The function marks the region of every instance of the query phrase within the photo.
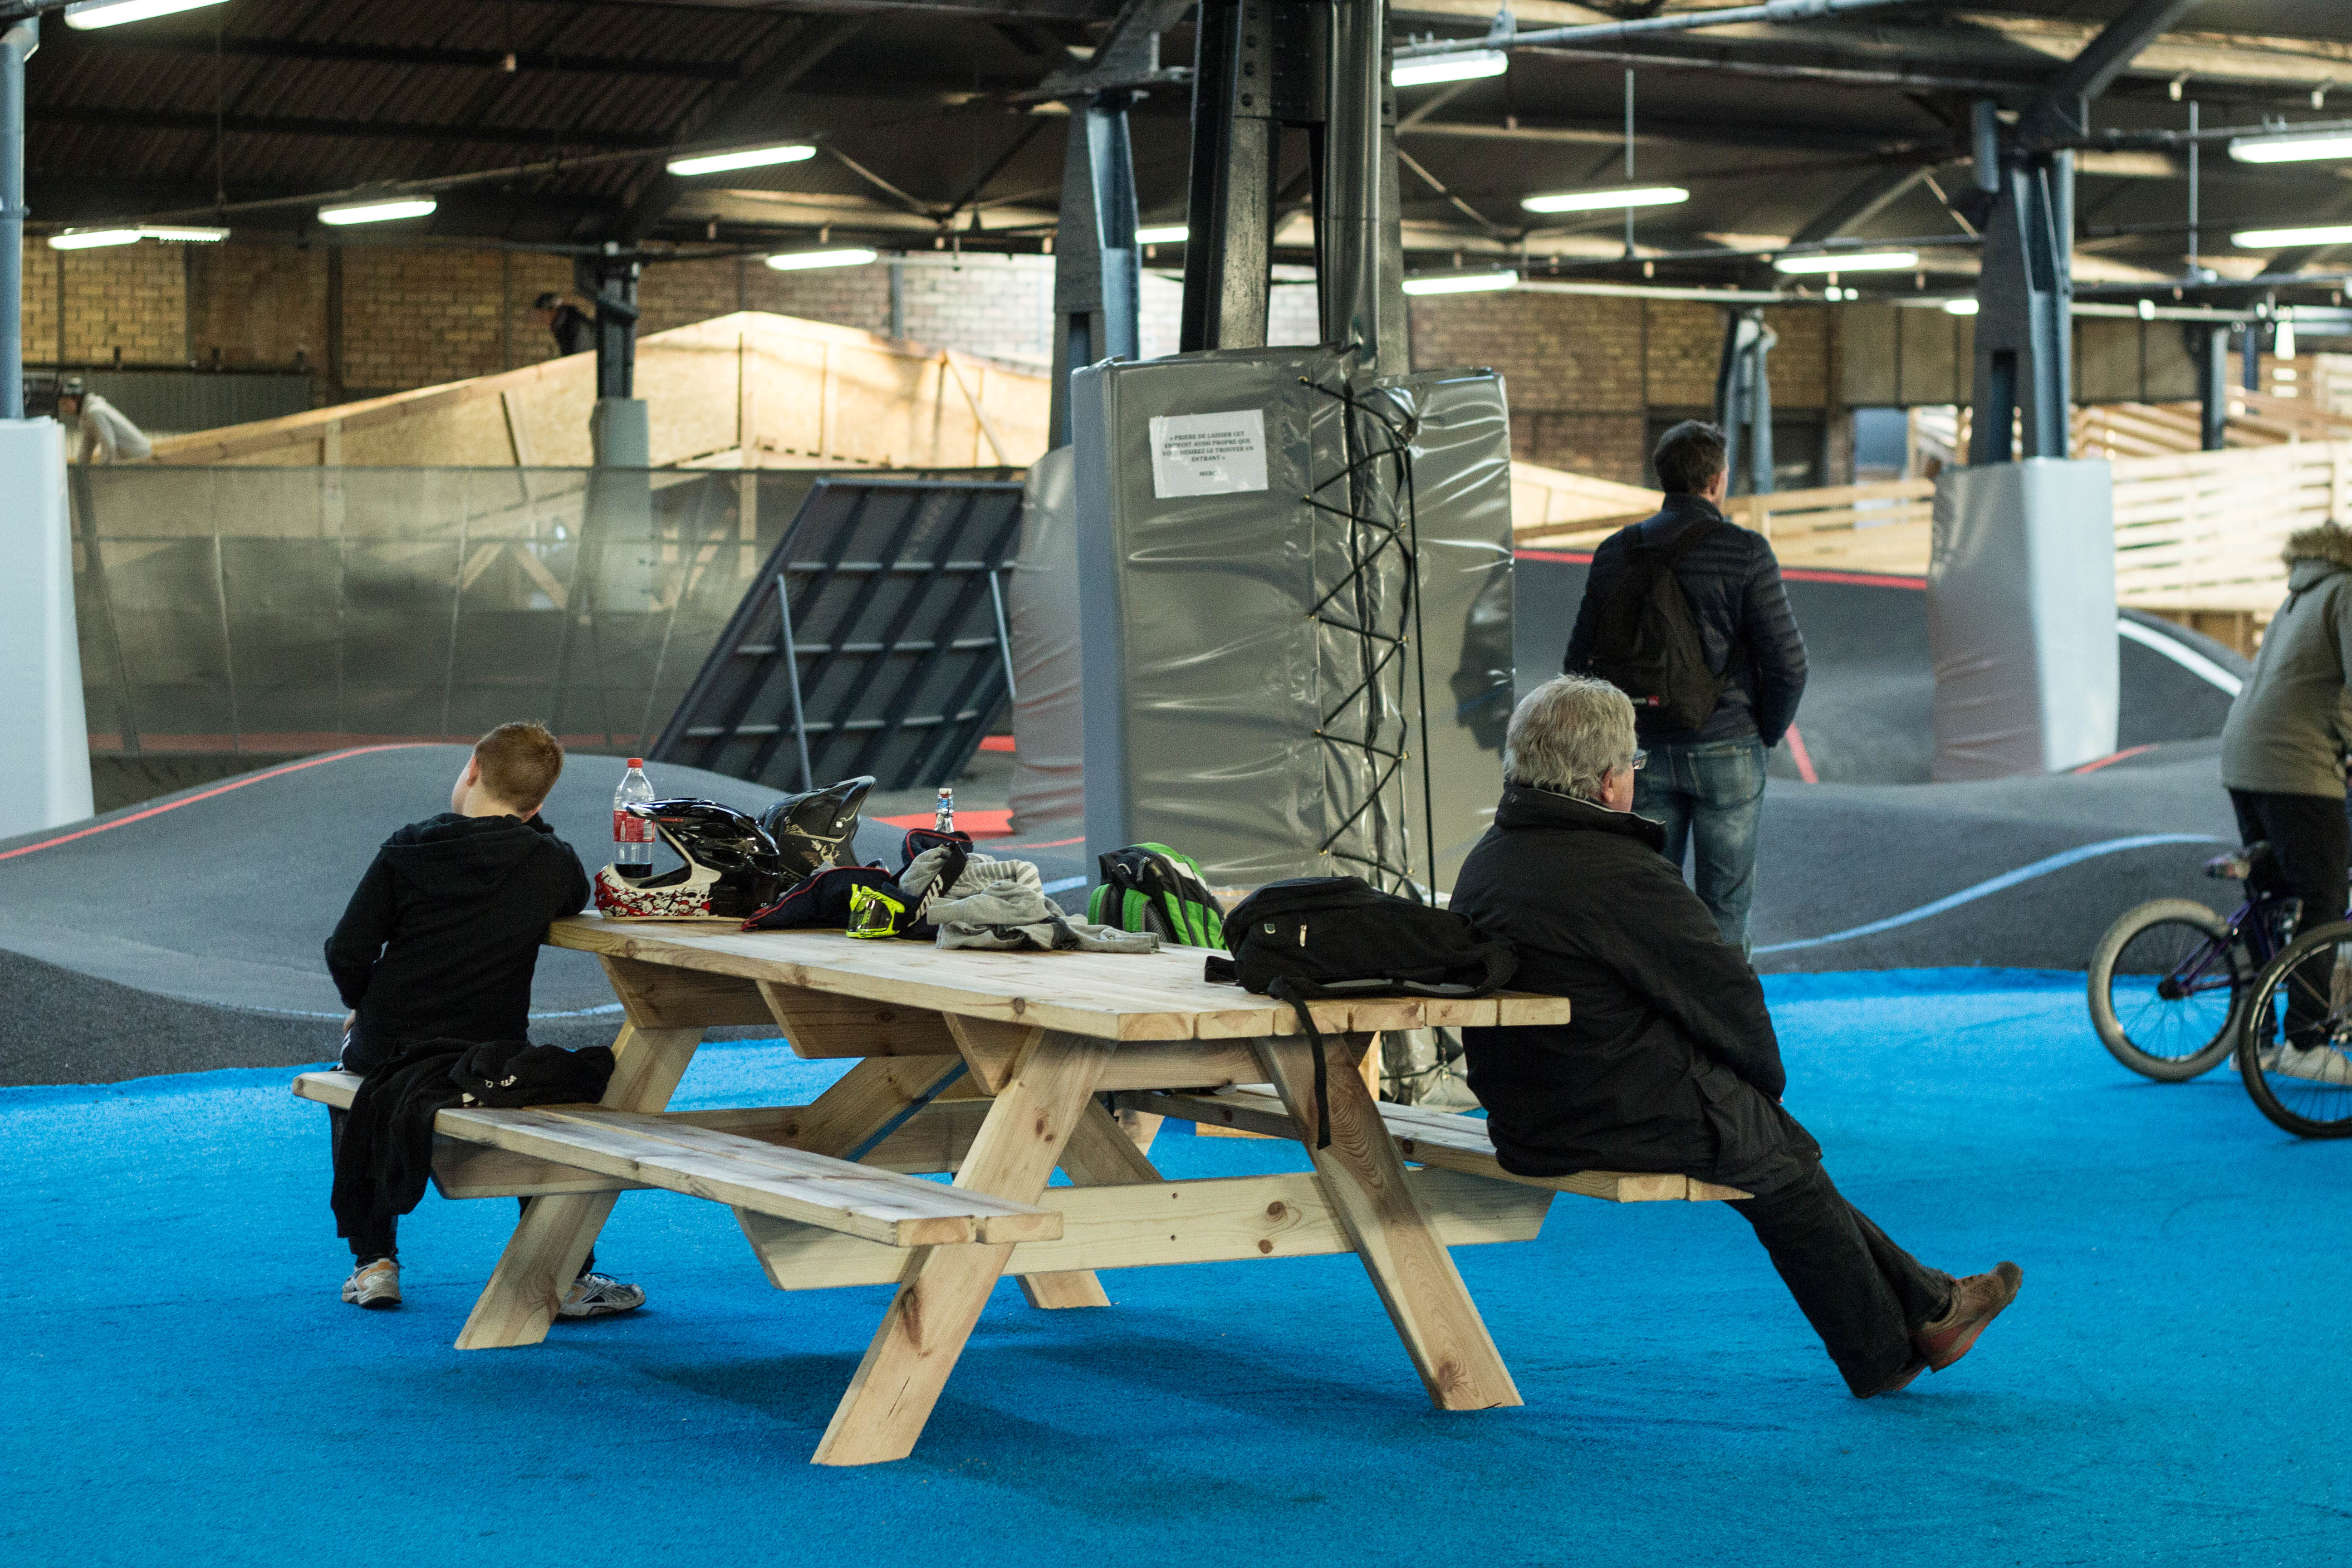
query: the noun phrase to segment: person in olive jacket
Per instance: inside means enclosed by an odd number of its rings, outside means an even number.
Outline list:
[[[2302,930],[2337,920],[2344,907],[2352,846],[2346,808],[2345,753],[2352,745],[2352,531],[2330,521],[2291,534],[2283,552],[2289,593],[2266,630],[2251,673],[2233,700],[2221,734],[2221,772],[2245,845],[2268,842],[2272,855],[2257,861],[2249,883],[2263,892],[2302,900]],[[2352,1084],[2352,1060],[2328,1040],[2333,952],[2324,949],[2301,966],[2289,990],[2285,1042],[2266,1050],[2264,1066],[2274,1071],[2331,1084]]]
[[[1572,999],[1571,1022],[1561,1026],[1465,1029],[1469,1086],[1488,1113],[1488,1129],[1505,1171],[1542,1178],[1591,1169],[1684,1173],[1753,1194],[1729,1205],[1750,1224],[1856,1398],[1870,1398],[1956,1363],[2016,1294],[2022,1274],[2013,1262],[1961,1280],[1916,1261],[1841,1195],[1822,1166],[1820,1146],[1780,1104],[1787,1079],[1760,984],[1738,946],[1725,940],[1706,908],[1659,853],[1660,826],[1629,810],[1644,754],[1636,748],[1633,706],[1612,685],[1568,675],[1547,682],[1517,706],[1508,729],[1505,791],[1492,827],[1465,860],[1450,903],[1486,936],[1508,941],[1518,961],[1513,988]]]

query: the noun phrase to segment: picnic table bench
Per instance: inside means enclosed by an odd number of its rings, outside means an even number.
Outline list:
[[[1519,1026],[1565,1022],[1568,1001],[1545,995],[1328,1000],[1310,1004],[1325,1048],[1330,1145],[1315,1149],[1314,1047],[1288,1007],[1202,977],[1202,949],[1141,954],[974,952],[816,931],[741,932],[733,921],[622,922],[584,914],[554,923],[549,942],[597,954],[623,1005],[614,1073],[599,1106],[444,1110],[435,1121],[434,1181],[446,1196],[531,1199],[457,1343],[470,1350],[538,1343],[621,1190],[663,1188],[730,1205],[772,1283],[786,1290],[887,1283],[899,1287],[813,1458],[829,1465],[894,1460],[910,1452],[996,1281],[1010,1274],[1037,1308],[1108,1307],[1098,1269],[1355,1252],[1361,1259],[1434,1404],[1449,1410],[1517,1405],[1521,1400],[1446,1250],[1455,1245],[1532,1239],[1559,1191],[1621,1202],[1744,1197],[1680,1175],[1591,1172],[1538,1181],[1502,1171],[1478,1120],[1376,1101],[1354,1069],[1381,1031],[1437,1026]],[[846,1072],[812,1103],[672,1112],[666,1107],[708,1027],[745,1024],[774,1026],[801,1058],[850,1059]],[[1311,1173],[1170,1182],[1149,1160],[1150,1131],[1169,1115],[1297,1140],[1307,1147]],[[359,1080],[342,1072],[299,1077],[296,1094],[347,1106]],[[1132,1136],[1109,1108],[1137,1113]]]

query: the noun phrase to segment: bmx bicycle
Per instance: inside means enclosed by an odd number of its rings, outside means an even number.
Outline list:
[[[2260,843],[2208,860],[2207,876],[2246,883],[2244,902],[2227,918],[2191,900],[2157,900],[2125,912],[2098,942],[2088,970],[2089,1005],[2095,1030],[2112,1056],[2134,1071],[2161,1082],[2187,1082],[2235,1055],[2250,1097],[2272,1122],[2302,1137],[2352,1137],[2352,1060],[2341,1049],[2352,1037],[2352,924],[2342,920],[2296,934],[2302,900],[2261,891],[2250,880],[2268,866],[2269,846]],[[2299,998],[2322,1036],[2315,1045],[2281,1049],[2278,1015]],[[2345,977],[2323,979],[2315,961],[2332,949]]]

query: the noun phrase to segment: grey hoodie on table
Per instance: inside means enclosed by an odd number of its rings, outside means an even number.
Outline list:
[[[2346,794],[2343,756],[2352,746],[2352,531],[2332,521],[2292,534],[2282,555],[2289,569],[2287,598],[2269,626],[2251,672],[2232,704],[2223,728],[2221,757],[2222,782],[2230,789],[2257,793],[2343,798]]]
[[[1034,863],[971,856],[955,882],[927,903],[921,901],[954,852],[948,847],[939,847],[918,855],[899,879],[900,889],[917,900],[918,919],[938,926],[937,945],[942,948],[1150,952],[1160,947],[1157,935],[1127,931],[1069,918],[1043,893],[1039,870]]]

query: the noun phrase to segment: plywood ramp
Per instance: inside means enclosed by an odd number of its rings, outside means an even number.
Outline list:
[[[640,338],[637,346],[635,393],[649,405],[652,462],[658,467],[1024,467],[1045,450],[1050,380],[999,363],[850,328],[761,312],[740,312]],[[582,467],[592,462],[588,422],[595,394],[593,355],[577,354],[501,374],[156,441],[154,461],[180,465],[460,467]]]

